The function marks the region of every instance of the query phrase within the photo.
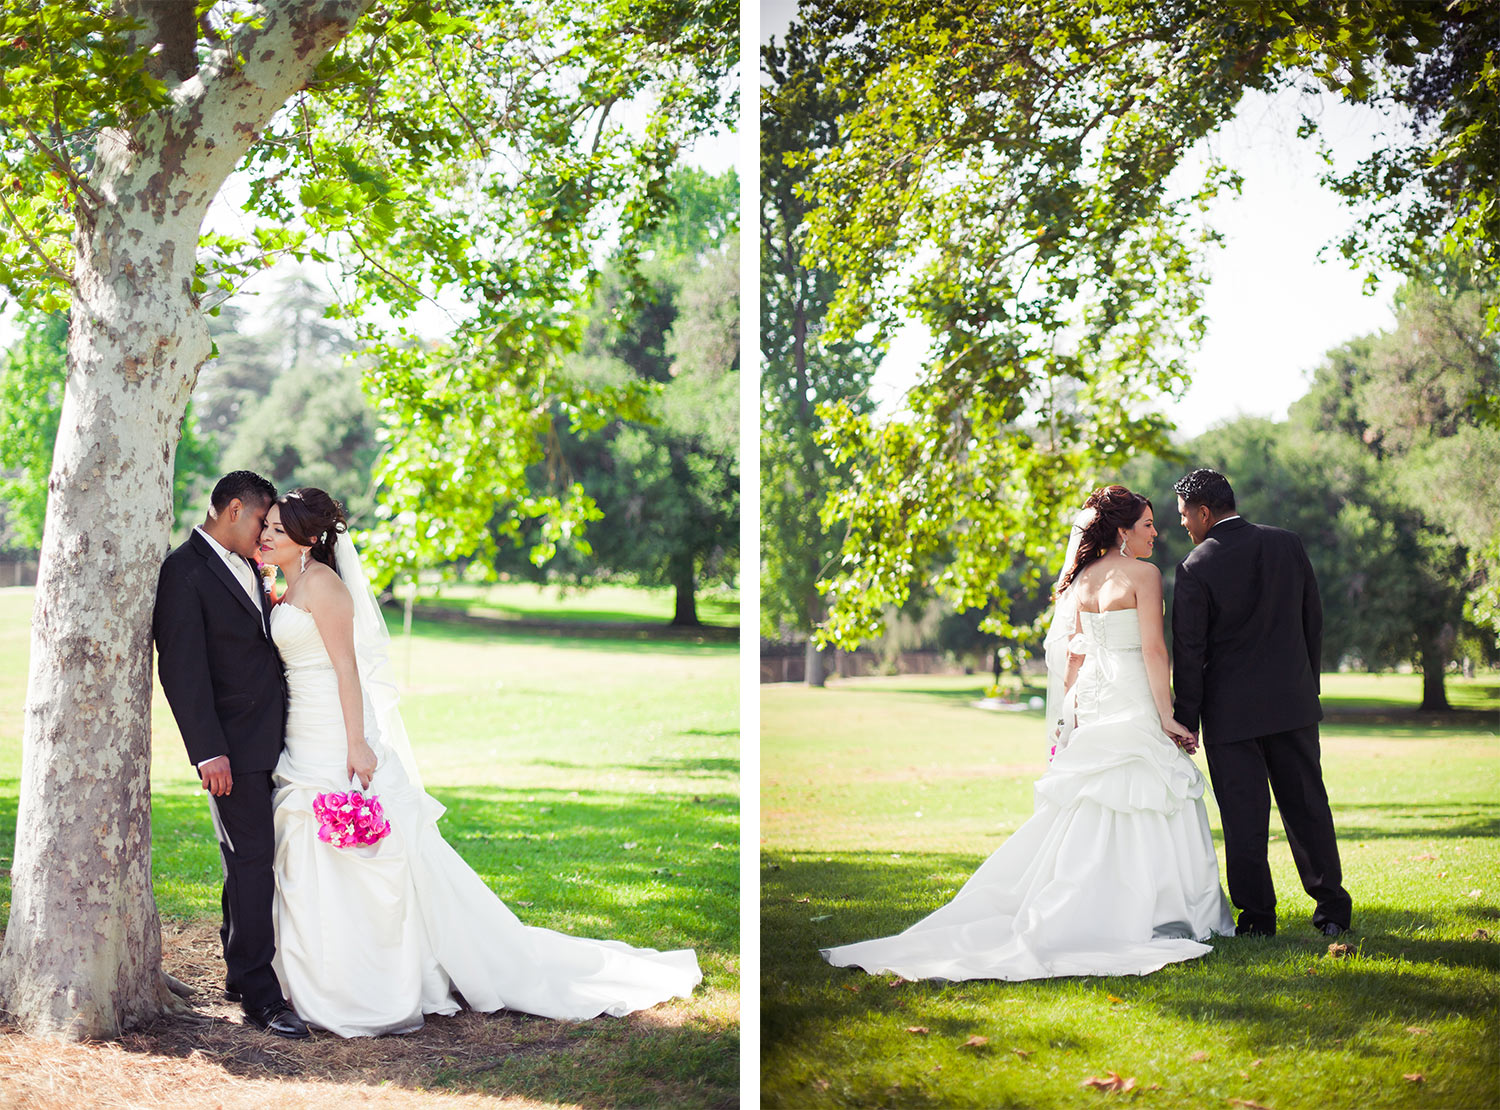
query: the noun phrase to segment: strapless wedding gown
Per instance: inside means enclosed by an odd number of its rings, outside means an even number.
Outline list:
[[[829,963],[909,978],[1021,980],[1061,976],[1143,974],[1209,953],[1210,934],[1234,935],[1233,918],[1222,889],[1203,797],[1206,782],[1194,763],[1163,733],[1147,680],[1135,610],[1080,614],[1085,659],[1075,684],[1078,726],[1035,786],[1035,813],[979,867],[951,902],[898,935],[822,950]]]
[[[510,1009],[567,1021],[626,1014],[674,997],[687,997],[702,979],[693,950],[636,949],[619,942],[578,938],[523,924],[445,841],[435,827],[444,807],[409,782],[400,761],[371,739],[379,762],[371,783],[391,824],[391,833],[373,845],[339,848],[319,840],[312,802],[318,793],[348,789],[346,737],[334,671],[311,614],[283,602],[273,610],[271,630],[287,671],[289,699],[286,745],[274,773],[276,973],[293,1008],[309,1023],[345,1037],[407,1032],[420,1028],[427,1013],[452,1014],[460,1008],[455,991],[476,1011]],[[367,732],[375,713],[366,697]]]

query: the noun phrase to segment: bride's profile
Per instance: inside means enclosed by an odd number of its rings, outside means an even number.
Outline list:
[[[454,1014],[462,1002],[481,1012],[509,1009],[567,1021],[627,1013],[688,994],[702,980],[694,951],[633,948],[621,942],[579,938],[523,924],[445,841],[435,825],[444,808],[423,790],[388,672],[388,633],[337,502],[322,490],[306,488],[285,493],[268,511],[259,551],[262,563],[280,568],[287,586],[271,617],[271,633],[285,666],[288,700],[285,746],[274,773],[276,973],[293,1008],[308,1024],[347,1037],[409,1032],[423,1026],[425,1014]],[[317,798],[353,789],[374,793],[389,824],[350,846],[321,837]]]
[[[899,934],[822,950],[829,963],[909,978],[1018,980],[1077,975],[1143,974],[1208,953],[1211,934],[1234,935],[1233,919],[1222,889],[1204,802],[1205,779],[1189,757],[1197,738],[1172,717],[1160,572],[1147,562],[1157,535],[1150,501],[1120,485],[1095,490],[1077,519],[1056,589],[1054,614],[1046,642],[1049,683],[1046,715],[1050,764],[1035,786],[1035,813],[976,870],[952,901]]]

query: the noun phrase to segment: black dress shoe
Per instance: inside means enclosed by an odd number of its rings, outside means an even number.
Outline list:
[[[242,1002],[242,995],[238,987],[226,979],[223,989],[223,994],[225,999],[231,1002]]]
[[[1235,936],[1242,937],[1274,937],[1275,933],[1274,928],[1267,928],[1263,926],[1255,925],[1241,925],[1236,927]]]
[[[257,1010],[245,1009],[247,1019],[258,1028],[274,1035],[289,1039],[307,1039],[310,1035],[308,1027],[285,1001],[278,1001]]]
[[[1322,924],[1317,928],[1324,936],[1337,937],[1352,931],[1352,927],[1341,925],[1335,922],[1329,921]]]

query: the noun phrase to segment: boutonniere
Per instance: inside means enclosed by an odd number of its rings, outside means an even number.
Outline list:
[[[276,568],[272,565],[257,562],[257,569],[261,582],[262,588],[273,605],[279,602],[280,596],[276,590],[276,579],[277,575]]]

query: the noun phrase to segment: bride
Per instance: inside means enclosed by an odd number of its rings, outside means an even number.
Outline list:
[[[1035,814],[984,862],[951,902],[898,935],[822,950],[829,963],[909,978],[1024,980],[1059,976],[1141,974],[1209,953],[1210,934],[1234,935],[1202,798],[1206,781],[1187,754],[1196,749],[1196,737],[1172,717],[1160,573],[1147,562],[1157,533],[1149,500],[1115,484],[1092,493],[1076,523],[1057,588],[1055,613],[1047,641],[1051,764],[1035,785]]]
[[[284,494],[269,510],[259,549],[261,561],[280,568],[288,586],[271,619],[271,632],[285,666],[289,703],[285,745],[274,775],[276,973],[294,1008],[306,1022],[345,1037],[411,1032],[423,1026],[425,1013],[456,1014],[461,1000],[476,1011],[515,1010],[568,1021],[624,1014],[690,993],[702,979],[693,950],[661,952],[524,926],[444,840],[435,825],[444,808],[423,791],[387,672],[388,634],[335,500],[322,490],[307,488]],[[374,843],[339,847],[320,839],[314,800],[320,794],[351,790],[355,782],[378,797],[391,831]]]

